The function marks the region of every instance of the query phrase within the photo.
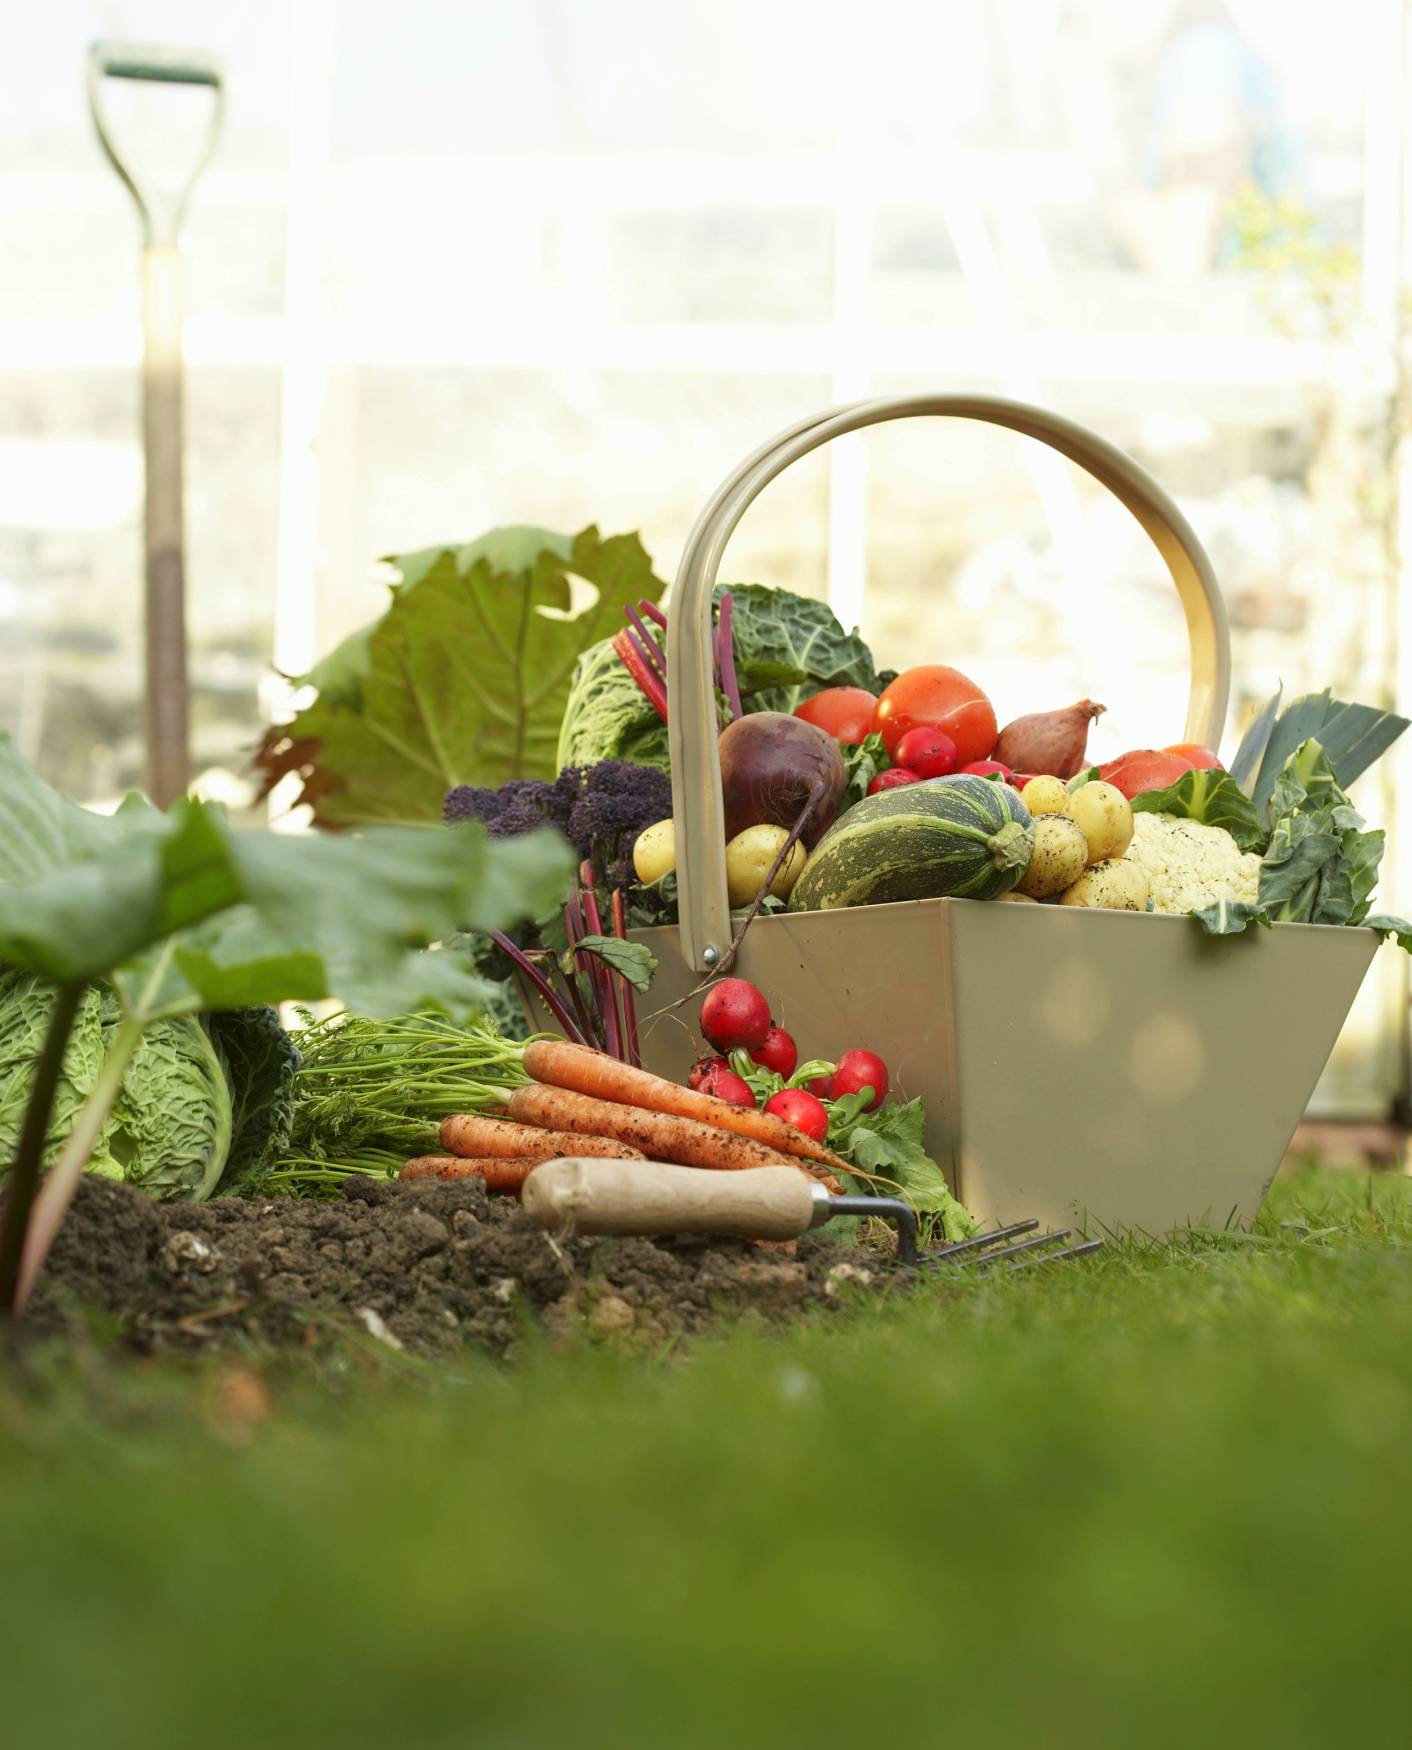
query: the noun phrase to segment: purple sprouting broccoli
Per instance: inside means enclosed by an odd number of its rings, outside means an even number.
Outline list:
[[[641,831],[672,814],[670,777],[658,769],[609,759],[589,766],[566,768],[555,781],[512,780],[496,789],[459,786],[447,793],[443,812],[447,821],[480,820],[494,837],[504,837],[552,824],[564,833],[583,859],[591,859],[612,886],[626,886],[631,880],[631,846]]]

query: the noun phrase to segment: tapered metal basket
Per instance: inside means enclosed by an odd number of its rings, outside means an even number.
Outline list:
[[[898,1094],[924,1100],[928,1146],[966,1207],[986,1223],[1037,1215],[1047,1225],[1162,1233],[1181,1226],[1249,1220],[1280,1163],[1378,945],[1372,930],[1287,924],[1214,939],[1183,917],[942,899],[756,918],[731,970],[760,986],[781,1023],[810,1043],[826,1028],[837,1048],[864,1042],[887,1058]],[[1105,484],[1141,524],[1165,560],[1186,614],[1192,674],[1184,739],[1214,745],[1223,727],[1229,691],[1229,637],[1224,605],[1207,556],[1177,506],[1133,460],[1085,428],[1040,408],[1003,398],[935,395],[865,401],[795,424],[745,460],[713,495],[690,534],[676,579],[667,641],[680,925],[633,932],[660,960],[642,1031],[646,1067],[680,1080],[701,1050],[694,1003],[671,1007],[717,968],[731,941],[710,636],[712,593],[726,544],[753,499],[790,464],[836,437],[894,419],[939,415],[988,421],[1047,443]]]

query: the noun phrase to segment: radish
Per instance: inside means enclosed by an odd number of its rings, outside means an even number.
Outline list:
[[[754,1094],[745,1080],[728,1067],[719,1069],[713,1068],[703,1080],[697,1091],[710,1095],[736,1106],[756,1108],[757,1102]]]
[[[820,1099],[803,1089],[786,1089],[774,1094],[766,1103],[764,1111],[782,1119],[821,1144],[826,1139],[829,1121],[828,1113]]]
[[[721,1071],[729,1071],[731,1067],[726,1058],[719,1056],[704,1056],[693,1064],[689,1073],[688,1086],[695,1091],[701,1091],[708,1080]]]
[[[960,768],[960,773],[985,777],[998,777],[1007,783],[1015,784],[1015,774],[1007,765],[992,759],[983,759],[968,763]]]
[[[897,744],[895,763],[897,767],[915,772],[920,779],[928,779],[946,776],[956,771],[959,761],[956,744],[951,736],[936,728],[920,726],[907,732]]]
[[[743,979],[727,977],[713,985],[704,999],[700,1014],[700,1029],[706,1040],[721,1053],[741,1048],[752,1050],[763,1045],[771,1026],[769,1006],[759,989]]]
[[[820,1101],[830,1101],[835,1097],[832,1074],[809,1079],[803,1086]]]
[[[761,1045],[751,1050],[750,1055],[755,1063],[787,1080],[793,1074],[798,1062],[798,1050],[792,1037],[785,1029],[772,1024]]]
[[[897,787],[913,784],[921,781],[920,774],[910,769],[895,767],[874,775],[868,786],[868,794],[873,795]]]
[[[889,1081],[887,1069],[882,1059],[873,1052],[861,1049],[854,1049],[844,1053],[839,1060],[832,1078],[834,1099],[866,1089],[871,1089],[874,1097],[865,1109],[880,1107],[887,1097]]]

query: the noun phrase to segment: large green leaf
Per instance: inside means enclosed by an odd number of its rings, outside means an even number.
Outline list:
[[[583,651],[623,627],[625,605],[659,598],[664,588],[635,534],[603,539],[590,527],[569,541],[540,531],[507,531],[460,549],[429,549],[397,560],[404,581],[387,612],[367,636],[365,668],[353,675],[359,652],[333,676],[334,688],[297,715],[260,755],[268,777],[299,770],[318,825],[340,827],[439,820],[445,791],[459,784],[494,786],[515,777],[552,777],[558,768],[559,733],[576,665]],[[594,602],[574,613],[571,576],[592,586]]]
[[[1242,740],[1231,769],[1260,812],[1265,814],[1276,782],[1287,761],[1303,743],[1314,740],[1324,749],[1339,784],[1346,791],[1398,738],[1408,726],[1408,719],[1380,708],[1336,700],[1329,690],[1296,698],[1276,717],[1279,695],[1263,709]]]
[[[429,956],[419,950],[459,929],[499,929],[553,907],[571,880],[574,855],[560,835],[548,830],[492,842],[479,826],[378,828],[356,837],[236,832],[218,807],[182,800],[165,815],[137,799],[110,816],[91,814],[49,788],[0,737],[0,960],[66,983],[111,977],[130,1013],[140,1018],[299,999],[334,997],[377,1013],[426,1001],[465,1006],[482,990],[462,955]]]

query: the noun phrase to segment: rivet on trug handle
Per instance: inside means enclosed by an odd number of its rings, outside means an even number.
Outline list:
[[[705,966],[708,970],[714,968],[721,958],[719,949],[713,944],[709,944],[703,949],[702,958]]]

